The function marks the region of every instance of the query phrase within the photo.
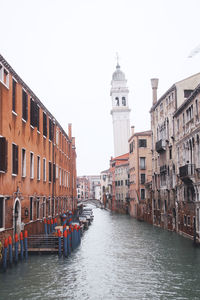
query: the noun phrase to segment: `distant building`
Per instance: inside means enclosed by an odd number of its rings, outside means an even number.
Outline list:
[[[128,95],[129,91],[127,87],[127,81],[124,74],[120,69],[118,62],[116,68],[116,69],[112,77],[110,94],[112,102],[112,108],[111,113],[113,121],[113,126],[114,148],[114,152],[115,158],[128,152],[128,140],[130,136],[130,109],[128,105]]]
[[[114,211],[121,213],[127,213],[128,211],[128,204],[127,200],[129,196],[129,163],[128,159],[129,157],[129,153],[113,158],[111,158],[110,163],[110,173],[112,177],[112,191],[111,189],[112,194],[109,198],[109,208]]]
[[[42,221],[46,218],[51,218],[60,215],[68,209],[76,209],[76,155],[75,140],[72,136],[72,128],[70,123],[68,126],[68,135],[54,117],[32,91],[12,68],[4,58],[0,54],[0,241],[9,235],[13,236],[23,230],[28,230],[28,234],[36,234],[44,232],[44,226]]]
[[[78,201],[87,200],[89,199],[90,191],[90,185],[89,180],[87,176],[78,176],[77,179],[77,195]]]
[[[87,176],[89,181],[90,191],[89,198],[92,199],[100,200],[100,175],[89,175]]]
[[[84,200],[93,199],[100,200],[101,196],[101,192],[100,177],[99,175],[90,175],[86,176],[78,176],[77,179],[77,192],[78,200]]]
[[[142,132],[134,133],[134,129],[132,126],[132,135],[129,140],[129,167],[130,179],[129,194],[130,192],[129,199],[129,214],[134,217],[142,220],[146,220],[152,223],[151,216],[152,211],[151,206],[151,199],[149,196],[148,188],[147,184],[150,184],[152,179],[152,162],[151,141],[152,135],[151,131],[146,131]]]
[[[100,179],[101,177],[101,202],[104,206],[105,208],[109,206],[108,204],[112,193],[112,180],[111,176],[110,169],[109,169],[106,170],[101,172]]]

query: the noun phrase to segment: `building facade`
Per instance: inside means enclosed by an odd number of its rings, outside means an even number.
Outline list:
[[[147,131],[135,133],[132,126],[132,135],[129,140],[129,162],[130,182],[129,191],[130,195],[129,204],[129,214],[134,217],[141,220],[145,220],[152,223],[151,216],[152,212],[151,205],[151,198],[148,193],[148,184],[150,184],[152,179],[152,158],[151,145],[152,133],[151,131]]]
[[[150,111],[151,115],[152,143],[152,205],[153,223],[158,226],[171,230],[177,230],[178,226],[177,203],[177,192],[178,172],[176,146],[176,136],[174,115],[177,110],[183,103],[189,97],[200,81],[200,73],[180,81],[171,86],[161,98],[157,102],[157,93],[158,79],[151,79],[153,94],[153,104]]]
[[[129,91],[127,87],[127,81],[124,74],[120,69],[119,63],[117,64],[115,72],[113,74],[111,84],[111,89],[110,94],[112,102],[112,108],[111,112],[113,123],[114,150],[115,157],[122,155],[128,152],[128,140],[130,136],[130,111],[128,103],[128,95]]]
[[[78,176],[77,179],[77,194],[78,200],[88,200],[90,195],[90,186],[89,181],[87,176]]]
[[[0,54],[0,241],[9,235],[18,234],[22,229],[27,229],[30,235],[39,233],[43,230],[41,221],[45,218],[51,218],[59,215],[68,209],[76,209],[76,155],[75,140],[72,136],[72,127],[70,123],[68,126],[68,135],[58,122],[21,78],[17,74],[3,57]]]
[[[175,131],[176,143],[175,143],[177,167],[177,172],[178,174],[176,191],[177,189],[176,214],[177,218],[176,226],[176,230],[181,234],[195,238],[199,243],[200,239],[200,143],[199,139],[200,135],[200,85],[195,89],[191,94],[176,111],[174,115]]]
[[[127,213],[128,211],[128,204],[127,200],[129,196],[129,163],[128,159],[129,157],[129,153],[122,155],[115,158],[111,158],[110,163],[110,176],[112,179],[112,183],[111,196],[109,196],[109,208],[113,211],[120,213]]]

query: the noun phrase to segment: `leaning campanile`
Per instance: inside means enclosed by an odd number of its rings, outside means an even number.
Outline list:
[[[128,95],[129,91],[127,87],[127,81],[124,74],[120,69],[119,63],[117,63],[116,69],[112,76],[110,96],[112,101],[112,106],[111,113],[113,121],[113,125],[114,147],[114,153],[115,157],[116,157],[129,152],[128,144],[128,140],[130,136],[130,111],[128,104]]]

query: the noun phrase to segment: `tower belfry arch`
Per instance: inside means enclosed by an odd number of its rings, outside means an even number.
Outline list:
[[[128,153],[129,149],[128,148],[128,140],[130,136],[130,109],[128,103],[128,97],[129,91],[127,85],[127,81],[125,77],[125,74],[121,71],[119,63],[119,57],[117,52],[116,56],[117,62],[116,69],[112,76],[110,96],[112,101],[112,107],[111,112],[113,123],[114,150],[115,157],[123,154]]]

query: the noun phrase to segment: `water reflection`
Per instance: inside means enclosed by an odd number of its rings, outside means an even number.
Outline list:
[[[30,256],[28,263],[23,263],[7,271],[4,275],[0,273],[0,299],[93,299],[149,299],[199,299],[200,265],[200,249],[193,247],[192,242],[175,234],[132,219],[127,216],[115,215],[101,209],[94,209],[95,218],[89,229],[84,235],[80,247],[67,259],[59,259],[57,255],[45,256]]]

